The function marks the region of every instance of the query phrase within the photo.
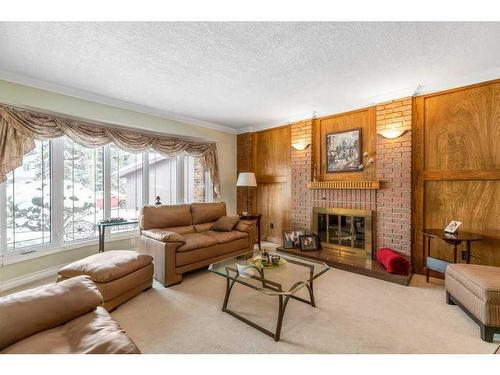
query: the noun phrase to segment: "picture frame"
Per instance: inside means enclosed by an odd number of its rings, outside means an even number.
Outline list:
[[[301,230],[283,230],[283,248],[285,249],[289,249],[298,248],[299,246],[299,237],[305,233]]]
[[[462,225],[462,222],[456,221],[451,221],[444,230],[445,234],[446,233],[454,234],[458,232],[458,228]]]
[[[356,128],[339,132],[335,132],[326,134],[326,172],[329,173],[348,172],[361,171],[362,160],[361,143],[361,128]]]
[[[320,243],[319,236],[316,234],[312,234],[308,235],[303,235],[299,236],[299,247],[301,251],[315,251],[320,250]]]

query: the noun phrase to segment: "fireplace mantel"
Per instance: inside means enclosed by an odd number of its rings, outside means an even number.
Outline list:
[[[380,189],[380,181],[376,180],[368,180],[364,181],[312,181],[307,185],[308,189],[317,189],[315,190],[322,189],[354,189],[375,190]]]

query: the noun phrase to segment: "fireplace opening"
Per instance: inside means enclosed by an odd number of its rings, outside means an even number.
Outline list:
[[[366,210],[351,209],[329,208],[315,207],[313,210],[313,221],[312,225],[314,233],[318,234],[323,249],[335,250],[340,254],[351,255],[372,259],[372,233],[373,215],[372,211]]]

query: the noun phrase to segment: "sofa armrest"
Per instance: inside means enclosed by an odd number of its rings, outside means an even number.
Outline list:
[[[35,334],[61,325],[93,310],[103,302],[103,298],[96,286],[88,276],[78,276],[70,279],[13,294],[0,298],[0,350],[8,346]]]
[[[147,230],[142,230],[141,233],[144,236],[164,243],[171,242],[178,242],[185,243],[186,241],[184,237],[180,234],[176,232],[159,229],[149,229]]]
[[[257,229],[256,222],[252,220],[240,220],[236,226],[235,226],[234,230],[242,232],[248,233],[248,251],[249,253],[254,251],[254,246],[257,236]]]

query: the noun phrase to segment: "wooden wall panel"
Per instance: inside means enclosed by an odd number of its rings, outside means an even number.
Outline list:
[[[500,80],[490,82],[423,96],[414,99],[413,122],[413,180],[414,184],[413,197],[413,266],[417,272],[423,272],[422,241],[422,229],[427,228],[443,228],[450,220],[458,220],[463,222],[461,230],[482,234],[485,240],[472,245],[472,263],[500,266]],[[449,259],[450,248],[433,240],[432,247],[432,254]]]
[[[484,241],[471,243],[471,263],[486,264],[500,266],[500,180],[494,181],[473,181],[425,181],[424,212],[424,223],[431,228],[444,228],[452,220],[457,220],[464,223],[459,230],[475,233],[481,233],[484,237]],[[440,241],[432,241],[432,254],[443,259],[452,259],[452,247]],[[459,255],[461,250],[465,250],[465,243],[459,246]]]
[[[255,172],[258,178],[268,176],[279,177],[277,176],[289,177],[290,173],[290,127],[286,126],[253,133],[255,137],[254,148],[254,158]]]
[[[237,173],[246,172],[254,172],[253,157],[253,137],[252,133],[245,133],[237,136]],[[237,187],[237,213],[240,213],[246,210],[247,189],[243,187]],[[249,211],[254,213],[257,209],[256,201],[257,203],[257,193],[255,188],[249,188]],[[235,176],[235,184],[237,180],[237,176]]]
[[[291,189],[290,176],[291,164],[290,125],[254,133],[246,133],[237,136],[238,152],[238,162],[237,166],[238,172],[255,172],[258,184],[258,188],[250,188],[250,212],[262,214],[261,229],[262,239],[281,244],[282,238],[282,231],[290,226],[291,204]],[[237,205],[239,214],[246,208],[246,188],[238,188],[238,196]]]
[[[425,144],[425,161],[424,166],[426,170],[482,170],[500,168],[500,130],[498,123],[500,116],[500,83],[456,91],[441,95],[432,96],[424,100]]]
[[[262,234],[262,238],[274,243],[282,243],[282,231],[289,228],[290,224],[290,183],[263,183],[258,186],[257,206],[258,212],[262,214],[262,221],[261,226]]]
[[[257,191],[257,211],[263,215],[262,220],[262,238],[272,242],[281,243],[282,237],[282,230],[288,228],[290,224],[291,203],[290,164],[290,126],[285,126],[255,133],[253,135],[253,162],[258,184]]]
[[[371,107],[363,109],[336,115],[315,119],[313,123],[314,154],[313,158],[319,173],[319,180],[372,180],[376,179],[376,172],[375,165],[369,165],[364,162],[365,170],[358,172],[346,172],[326,173],[326,135],[333,132],[346,131],[361,128],[361,154],[368,152],[370,157],[375,159],[376,147],[376,107]]]

